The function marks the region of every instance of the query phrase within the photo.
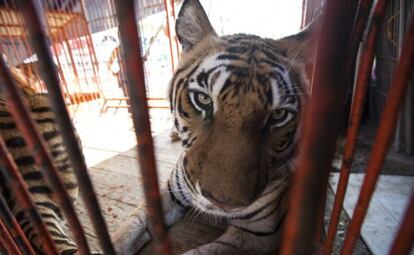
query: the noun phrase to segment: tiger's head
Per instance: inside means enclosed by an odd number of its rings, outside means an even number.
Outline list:
[[[183,48],[179,66],[172,79],[170,87],[170,101],[176,129],[180,136],[184,150],[182,165],[193,191],[218,208],[230,209],[246,207],[256,200],[271,181],[290,174],[284,167],[291,161],[294,154],[301,112],[306,95],[308,82],[305,76],[304,67],[310,54],[309,44],[310,32],[306,30],[296,35],[277,40],[264,39],[257,36],[241,34],[219,37],[211,26],[206,14],[198,0],[186,0],[182,5],[176,25],[176,34]]]

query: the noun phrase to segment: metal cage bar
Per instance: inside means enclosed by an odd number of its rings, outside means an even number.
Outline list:
[[[4,167],[3,176],[6,182],[10,183],[11,186],[15,192],[16,198],[19,204],[27,213],[32,222],[34,229],[36,230],[43,245],[44,250],[49,254],[58,254],[56,247],[45,224],[37,210],[35,210],[35,205],[32,199],[26,183],[24,181],[12,157],[8,152],[6,145],[2,137],[0,135],[0,159]],[[4,68],[2,68],[6,66],[1,65],[1,74],[3,75]],[[4,63],[1,57],[0,63]]]
[[[116,7],[119,29],[126,67],[128,82],[128,87],[131,100],[131,107],[133,114],[133,119],[138,145],[138,150],[139,160],[147,205],[148,216],[150,221],[150,227],[154,236],[154,243],[156,254],[172,254],[171,247],[166,231],[162,209],[160,194],[157,176],[152,135],[149,119],[148,107],[146,99],[146,90],[143,64],[143,60],[140,53],[140,43],[138,29],[136,25],[134,0],[126,1],[115,1],[115,7]]]
[[[6,226],[2,220],[0,220],[0,236],[1,242],[5,247],[9,254],[21,255],[22,254],[17,245],[14,241],[8,230]]]
[[[5,85],[5,90],[9,100],[10,111],[16,122],[18,128],[21,132],[28,146],[34,153],[34,159],[36,164],[41,170],[44,175],[45,179],[50,186],[53,192],[52,196],[54,197],[61,208],[67,219],[81,254],[89,254],[88,252],[89,248],[80,222],[76,215],[72,202],[59,176],[57,168],[52,159],[51,153],[47,148],[45,140],[39,133],[36,128],[34,121],[31,117],[30,112],[18,88],[14,83],[3,59],[1,59],[1,66],[3,77],[6,82]]]
[[[331,254],[341,211],[345,195],[356,145],[358,130],[361,122],[366,94],[367,94],[368,83],[371,72],[375,51],[375,47],[376,41],[384,13],[385,12],[386,0],[380,0],[376,3],[373,15],[370,20],[366,38],[362,43],[359,57],[360,61],[357,73],[357,77],[354,89],[354,97],[350,117],[349,126],[346,137],[346,142],[344,150],[343,161],[340,172],[340,177],[334,203],[327,235],[322,254]]]
[[[40,15],[33,0],[28,1],[24,0],[18,0],[19,6],[25,19],[30,35],[31,43],[33,48],[37,54],[42,71],[42,75],[48,90],[50,102],[62,135],[63,141],[74,169],[79,185],[80,190],[92,223],[94,227],[102,249],[105,254],[115,254],[114,250],[106,225],[105,221],[101,213],[100,207],[90,179],[88,174],[86,164],[81,149],[74,131],[74,128],[67,110],[61,89],[59,79],[57,75],[49,47],[48,47],[46,34],[42,25]],[[78,234],[74,236],[83,244],[77,248],[88,255],[88,245],[81,226],[70,229]],[[79,221],[73,211],[66,216],[73,217],[73,221]]]
[[[303,131],[299,147],[297,170],[293,178],[290,208],[285,227],[283,241],[282,254],[311,254],[315,251],[313,245],[317,228],[318,216],[319,209],[322,204],[322,196],[327,185],[330,167],[334,154],[336,139],[338,135],[338,117],[343,113],[338,109],[343,109],[343,100],[345,96],[344,71],[347,52],[343,50],[347,48],[350,37],[358,1],[328,1],[324,10],[321,32],[319,38],[315,66],[319,67],[315,69],[311,85],[313,91],[318,91],[318,98],[310,96],[303,118]]]
[[[412,19],[406,33],[399,61],[389,93],[376,136],[372,149],[373,148],[366,170],[366,174],[361,189],[360,193],[344,244],[341,254],[351,254],[357,240],[359,236],[361,227],[367,211],[369,204],[371,198],[389,147],[391,143],[395,128],[397,123],[398,111],[402,103],[408,86],[408,82],[414,62],[414,37],[414,19]]]
[[[6,225],[10,232],[16,242],[17,245],[24,254],[35,255],[33,248],[17,221],[7,204],[3,196],[0,193],[0,220],[3,220],[4,224]]]
[[[392,255],[409,254],[410,250],[413,246],[414,240],[414,192],[413,192],[403,221],[401,223],[400,228],[397,234],[392,247],[389,254]]]
[[[346,97],[351,94],[350,91],[352,91],[354,78],[355,75],[356,57],[358,54],[358,50],[363,33],[364,29],[366,25],[371,7],[373,0],[359,0],[358,5],[352,7],[355,11],[354,20],[350,37],[349,42],[346,49],[347,51],[347,57],[346,59],[344,80],[343,82],[347,92]],[[320,239],[316,242],[320,242],[320,240],[323,236],[322,231],[323,233],[324,226],[323,226],[325,211],[325,206],[326,200],[324,200],[322,205],[321,205],[318,217],[317,230],[317,238]],[[348,119],[348,110],[347,97],[344,102],[345,112],[340,120],[340,133],[345,132],[344,130],[347,125]],[[323,197],[326,197],[328,191],[324,190],[324,194]],[[353,4],[355,5],[358,3],[354,2]]]

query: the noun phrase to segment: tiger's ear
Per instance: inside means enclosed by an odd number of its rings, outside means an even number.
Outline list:
[[[211,25],[205,12],[202,6],[198,0],[185,0],[181,7],[175,27],[177,36],[179,41],[182,45],[184,50],[188,50],[192,49],[195,45],[201,41],[206,37],[210,35],[216,36],[216,33]]]
[[[297,34],[282,38],[276,41],[276,46],[284,56],[285,55],[288,59],[298,61],[307,62],[311,61],[314,57],[317,43],[317,38],[321,27],[322,19],[318,17]]]

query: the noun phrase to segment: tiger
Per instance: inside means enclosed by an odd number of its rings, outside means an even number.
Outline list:
[[[281,235],[288,209],[289,195],[301,125],[301,114],[308,97],[309,81],[306,71],[314,56],[313,38],[316,30],[315,25],[310,25],[297,34],[276,40],[245,34],[218,36],[211,24],[199,0],[185,0],[181,7],[175,27],[177,37],[182,47],[179,66],[171,78],[169,99],[175,127],[184,149],[166,184],[161,186],[161,197],[166,225],[171,226],[189,210],[196,210],[201,214],[228,220],[227,229],[216,240],[187,251],[183,254],[257,254],[279,251],[281,240]],[[146,211],[138,207],[113,236],[118,254],[132,254],[142,248],[151,238]],[[135,228],[127,230],[124,226]]]
[[[55,244],[59,254],[75,254],[77,250],[76,244],[66,231],[64,219],[61,211],[57,203],[52,197],[51,191],[40,169],[35,163],[32,152],[27,146],[22,134],[17,128],[16,123],[11,114],[8,108],[8,99],[4,92],[0,92],[0,134],[13,158],[31,194],[37,210],[42,218]],[[31,115],[35,122],[38,130],[47,143],[48,147],[60,174],[62,180],[69,195],[74,204],[78,196],[78,183],[74,173],[73,167],[63,143],[55,118],[48,100],[48,95],[35,90],[26,82],[19,69],[9,66],[13,79],[20,89],[24,98],[28,103]],[[0,191],[28,239],[31,243],[37,254],[46,254],[28,215],[16,200],[15,194],[4,180],[3,174],[6,169],[0,163]]]

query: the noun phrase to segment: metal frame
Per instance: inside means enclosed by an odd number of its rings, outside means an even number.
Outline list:
[[[284,231],[282,254],[330,254],[345,193],[354,152],[357,133],[360,123],[366,88],[373,60],[375,44],[381,20],[384,15],[386,0],[378,0],[368,21],[368,15],[372,2],[368,0],[330,0],[326,3],[322,24],[323,33],[318,37],[317,52],[311,86],[317,98],[311,95],[303,117],[303,135],[300,141],[297,168],[293,180],[290,209]],[[115,1],[123,50],[125,58],[131,106],[138,144],[138,151],[151,229],[154,238],[157,254],[172,254],[171,246],[165,227],[158,184],[146,95],[143,62],[140,52],[139,32],[136,23],[134,0],[126,1]],[[65,105],[60,83],[47,42],[46,33],[34,0],[18,0],[19,4],[30,33],[32,46],[38,57],[43,71],[42,76],[50,95],[50,101],[78,180],[82,196],[104,253],[115,254],[114,249],[93,188]],[[382,118],[366,173],[358,203],[347,234],[341,254],[351,254],[357,239],[397,122],[398,111],[402,103],[414,61],[414,18],[407,28],[399,62]],[[74,235],[80,254],[90,254],[84,233],[55,167],[42,138],[36,130],[34,123],[2,57],[0,63],[0,73],[3,78],[11,106],[11,112],[28,145],[35,153],[36,163],[42,167],[55,196],[69,221],[69,227]],[[367,32],[361,46],[352,105],[340,180],[326,240],[321,251],[316,251],[315,240],[319,242],[322,229],[320,226],[329,173],[339,129],[339,122],[346,112],[344,101],[349,83],[353,80],[357,51],[364,27]],[[1,172],[15,190],[19,204],[28,211],[34,226],[41,236],[45,251],[49,254],[57,254],[56,248],[41,218],[35,208],[25,184],[1,137],[0,140],[0,161],[5,167]],[[13,254],[34,254],[33,249],[2,198],[0,196],[0,247]],[[407,254],[414,241],[414,191],[405,216],[389,254]]]

